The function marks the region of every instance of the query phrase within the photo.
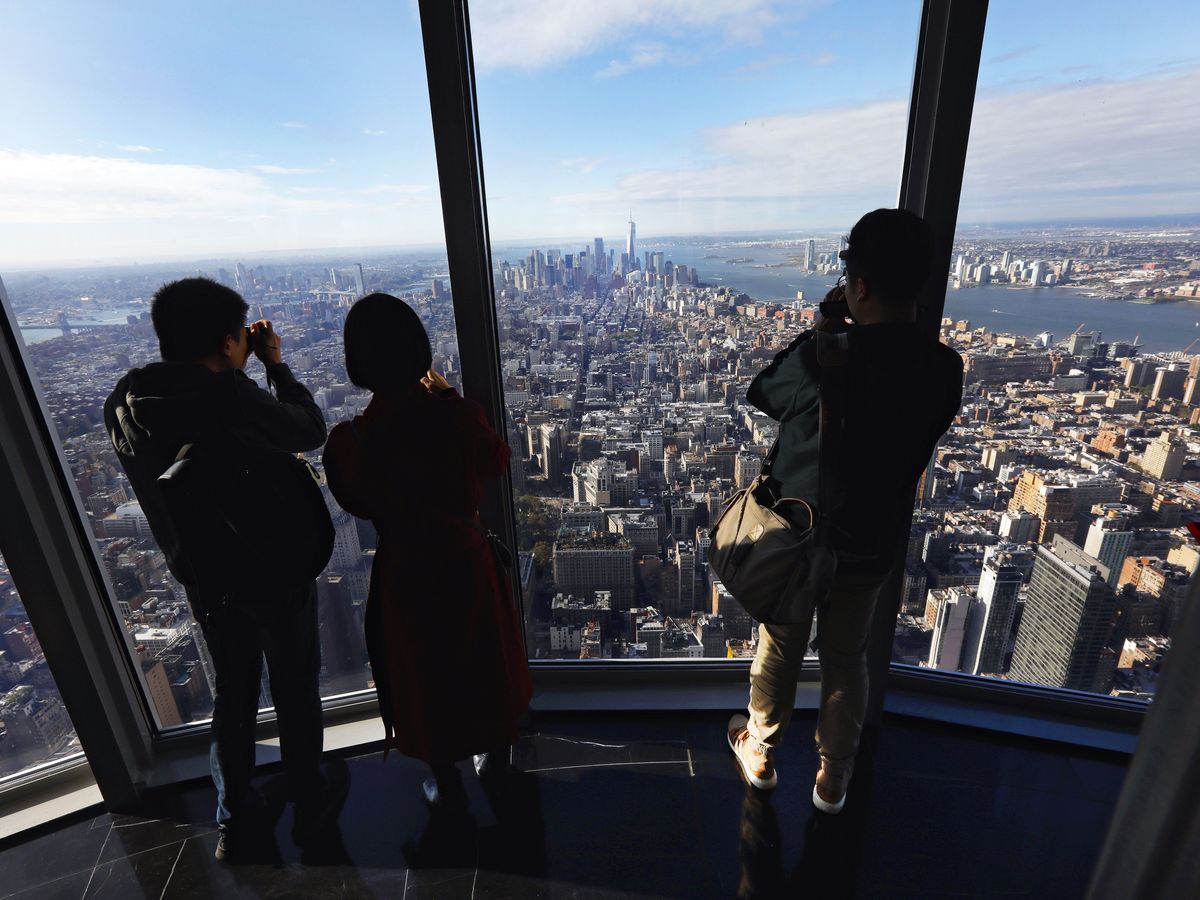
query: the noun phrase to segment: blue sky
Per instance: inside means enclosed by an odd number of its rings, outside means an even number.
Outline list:
[[[441,225],[421,40],[413,3],[119,2],[5,3],[0,20],[6,46],[6,87],[0,98],[0,267],[60,261],[124,261],[294,249],[441,243]],[[786,0],[476,0],[472,6],[490,220],[494,240],[559,240],[596,235],[618,240],[631,207],[643,235],[749,230],[846,228],[861,211],[896,200],[920,6],[912,0],[825,2]],[[1191,47],[1200,17],[1193,3],[1041,2],[992,0],[960,219],[975,222],[1200,212],[1200,73]]]

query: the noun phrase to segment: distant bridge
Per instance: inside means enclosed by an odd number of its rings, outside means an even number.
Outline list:
[[[23,324],[19,326],[21,331],[47,331],[54,330],[61,331],[64,336],[74,333],[97,332],[103,332],[130,327],[125,323],[81,323],[58,322],[51,324]]]

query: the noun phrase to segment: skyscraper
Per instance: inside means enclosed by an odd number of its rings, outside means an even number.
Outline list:
[[[545,423],[540,427],[542,472],[548,486],[555,491],[560,490],[562,479],[562,466],[563,444],[561,427],[553,423]]]
[[[1179,476],[1186,458],[1186,446],[1176,439],[1168,432],[1164,431],[1158,435],[1154,441],[1149,444],[1143,458],[1142,468],[1153,477],[1164,480],[1176,480]]]
[[[971,674],[997,674],[1003,672],[1005,655],[1016,609],[1018,594],[1025,572],[1020,566],[1014,565],[1012,557],[1006,553],[997,553],[983,565],[978,592],[980,605],[972,632],[968,637],[968,652],[964,653],[962,670]]]
[[[1084,546],[1084,552],[1100,561],[1103,565],[1109,568],[1108,585],[1115,588],[1123,563],[1133,539],[1133,532],[1128,525],[1128,518],[1115,509],[1110,509],[1095,519],[1089,527]]]
[[[362,297],[365,293],[365,279],[362,264],[356,264],[353,271],[355,282],[355,291],[356,297]]]
[[[632,214],[630,211],[629,228],[626,252],[631,265],[637,265],[636,242],[636,227],[635,223],[632,219]]]
[[[1108,693],[1111,674],[1100,669],[1101,658],[1115,606],[1114,592],[1107,583],[1108,569],[1061,535],[1055,535],[1051,546],[1039,546],[1029,586],[1029,594],[1018,633],[1009,675],[1016,680],[1054,687]]]
[[[932,668],[948,671],[958,671],[963,669],[964,649],[971,620],[979,616],[974,608],[979,603],[969,587],[950,587],[948,591],[946,600],[937,607],[928,665]]]
[[[805,271],[813,271],[816,267],[815,239],[808,239],[805,244],[804,263],[804,267]]]
[[[608,270],[608,257],[605,251],[603,238],[599,237],[594,239],[594,250],[595,260],[594,262],[596,274],[607,274]]]

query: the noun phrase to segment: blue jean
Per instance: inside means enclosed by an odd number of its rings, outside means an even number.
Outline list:
[[[217,793],[217,824],[226,828],[254,810],[255,794],[250,783],[255,763],[255,727],[258,713],[263,660],[265,655],[277,719],[283,768],[293,798],[300,800],[319,790],[322,783],[321,762],[323,743],[322,710],[319,687],[320,660],[316,584],[310,583],[249,602],[234,602],[224,597],[189,594],[213,662],[216,683],[210,745],[210,766]]]

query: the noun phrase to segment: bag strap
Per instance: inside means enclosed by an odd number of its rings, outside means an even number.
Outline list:
[[[816,542],[818,546],[827,546],[836,486],[836,473],[845,416],[845,368],[849,354],[848,336],[846,332],[834,333],[819,332],[816,337],[820,378],[818,388],[820,401],[818,435],[818,484]]]

